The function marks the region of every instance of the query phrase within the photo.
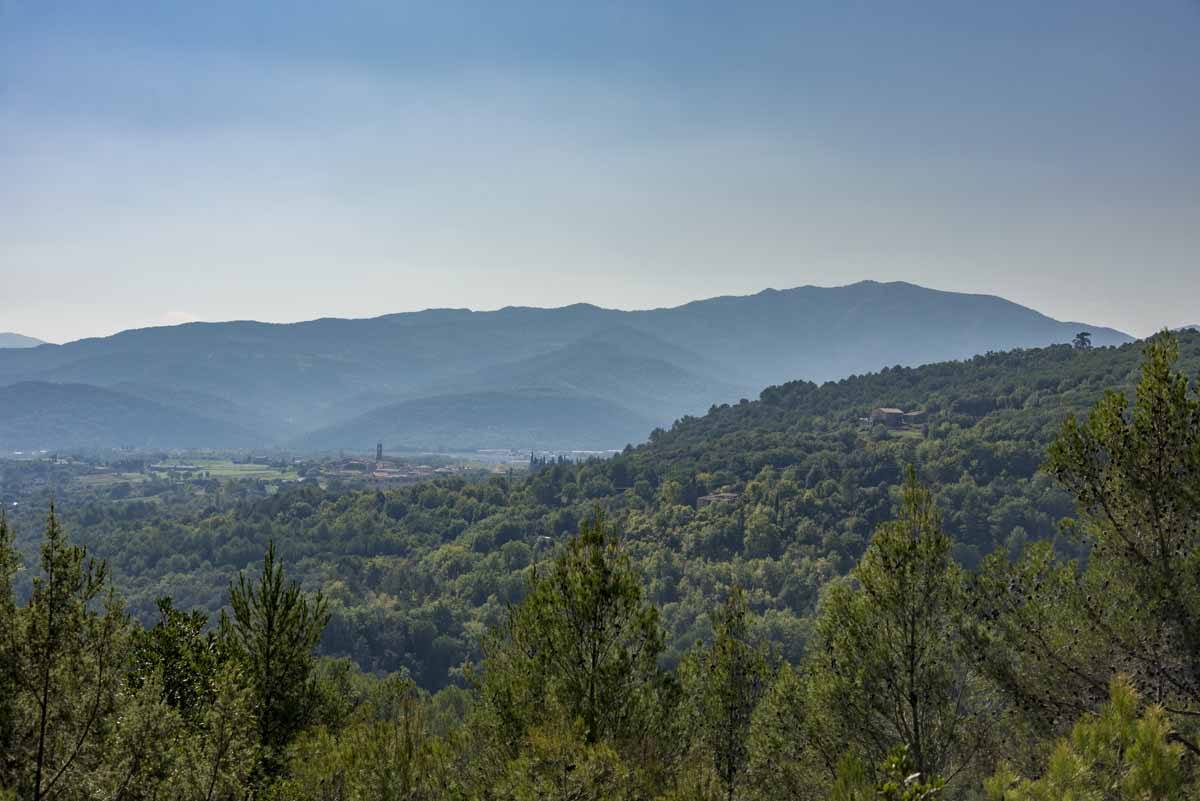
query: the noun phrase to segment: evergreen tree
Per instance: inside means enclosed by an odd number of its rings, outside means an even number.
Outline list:
[[[262,572],[256,582],[250,582],[243,573],[229,586],[232,617],[222,614],[220,626],[221,640],[241,665],[252,692],[252,701],[265,773],[272,776],[282,768],[283,748],[308,724],[314,695],[311,679],[314,663],[313,651],[329,618],[324,599],[319,593],[312,599],[305,597],[297,581],[286,581],[282,565],[276,563],[274,544],[270,543],[264,557]]]
[[[754,798],[763,800],[786,799],[790,801],[823,801],[828,797],[830,777],[838,774],[840,755],[822,750],[821,745],[827,738],[819,716],[810,712],[808,678],[790,665],[784,663],[753,714],[749,735],[749,779],[755,791]]]
[[[424,704],[410,681],[394,677],[383,680],[379,689],[380,697],[367,701],[355,711],[353,720],[339,731],[333,732],[322,726],[309,731],[296,742],[291,764],[290,777],[278,787],[279,797],[300,799],[330,797],[352,801],[420,801],[445,798],[443,791],[448,778],[433,737],[428,733]]]
[[[924,777],[915,767],[906,747],[900,745],[883,762],[878,768],[879,779],[875,780],[859,759],[852,755],[846,755],[839,764],[835,780],[827,801],[932,801],[941,797],[945,783],[938,777]]]
[[[1132,408],[1124,396],[1110,391],[1083,423],[1069,417],[1050,449],[1046,469],[1068,488],[1076,498],[1081,516],[1079,531],[1092,548],[1085,590],[1096,590],[1084,599],[1090,624],[1106,632],[1111,645],[1140,688],[1152,699],[1200,713],[1200,396],[1173,367],[1178,355],[1177,341],[1165,333],[1149,344]]]
[[[656,663],[664,643],[656,609],[643,601],[640,581],[610,526],[597,509],[544,575],[534,575],[526,600],[510,611],[508,620],[486,643],[479,694],[508,743],[516,743],[539,720],[544,703],[551,698],[571,717],[581,719],[584,741],[590,745],[606,740],[624,745],[648,736],[654,721],[662,716],[664,677]]]
[[[837,764],[847,749],[870,764],[879,764],[897,747],[904,747],[916,771],[925,776],[944,775],[951,778],[968,765],[983,741],[985,704],[979,680],[970,666],[959,631],[966,604],[964,574],[950,556],[951,540],[943,533],[931,493],[919,484],[910,468],[897,520],[880,526],[850,580],[831,587],[819,611],[816,639],[806,663],[811,739],[827,764]]]
[[[572,722],[566,710],[551,700],[541,721],[528,732],[518,756],[509,762],[490,796],[498,801],[634,801],[647,795],[639,792],[638,783],[613,746],[608,742],[588,743],[582,721],[577,718]]]
[[[735,586],[717,616],[713,642],[710,647],[688,657],[680,667],[681,680],[690,718],[688,728],[697,750],[719,779],[724,797],[730,801],[742,795],[749,758],[749,738],[752,715],[770,684],[770,660],[766,649],[752,641],[749,629],[748,610],[742,588]]]
[[[15,679],[12,700],[15,717],[5,776],[0,785],[14,788],[20,797],[38,800],[61,797],[65,790],[80,785],[105,759],[102,733],[115,716],[128,637],[125,615],[111,592],[106,590],[107,573],[104,563],[89,559],[84,548],[69,544],[51,505],[41,548],[40,573],[34,579],[26,607],[4,611],[6,648]]]
[[[13,538],[4,512],[0,509],[0,791],[8,786],[8,779],[15,771],[17,724],[17,709],[16,704],[18,687],[17,660],[17,609],[13,583],[13,579],[20,564],[20,558],[13,546]]]
[[[1188,780],[1183,746],[1171,742],[1170,723],[1162,707],[1152,706],[1139,716],[1140,698],[1126,677],[1115,677],[1112,683],[1109,702],[1096,713],[1085,714],[1074,727],[1069,737],[1062,738],[1053,749],[1041,776],[1036,779],[1021,779],[1006,765],[984,784],[989,801],[1059,801],[1063,799],[1090,799],[1120,801],[1180,801],[1196,797],[1197,787]]]
[[[1200,478],[1200,398],[1186,376],[1176,371],[1177,342],[1165,332],[1149,343],[1132,403],[1120,393],[1108,392],[1083,422],[1069,416],[1051,447],[1045,468],[1074,494],[1081,519],[1067,526],[1089,551],[1085,570],[1057,561],[1048,545],[1031,548],[1015,566],[996,557],[982,576],[976,598],[982,622],[979,638],[987,669],[1023,713],[1045,730],[1060,731],[1072,720],[1102,703],[1113,674],[1124,673],[1143,696],[1164,706],[1173,721],[1172,737],[1200,755]]]

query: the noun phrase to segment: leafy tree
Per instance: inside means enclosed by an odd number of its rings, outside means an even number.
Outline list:
[[[320,593],[310,600],[302,593],[299,583],[286,581],[282,565],[276,563],[274,546],[272,542],[265,553],[262,571],[257,582],[250,582],[243,573],[230,586],[230,605],[233,617],[223,614],[220,623],[220,636],[225,645],[241,664],[250,687],[264,769],[269,775],[278,772],[282,765],[283,749],[308,723],[312,707],[313,687],[310,681],[314,665],[313,651],[329,618],[324,598]]]
[[[943,532],[931,493],[919,484],[910,469],[897,519],[880,527],[849,582],[833,586],[823,602],[817,622],[817,637],[808,664],[810,713],[818,717],[812,741],[824,753],[826,764],[835,764],[846,749],[876,764],[902,745],[917,772],[924,776],[946,775],[952,778],[969,764],[983,742],[987,708],[983,691],[964,651],[964,639],[958,635],[966,602],[964,575],[950,555],[951,542]]]
[[[771,673],[769,655],[762,646],[752,641],[749,629],[748,611],[743,590],[735,585],[717,617],[714,639],[710,647],[689,657],[680,667],[681,679],[690,714],[689,729],[697,750],[711,766],[720,782],[723,796],[730,801],[741,794],[749,761],[749,738],[752,715],[770,684]]]
[[[248,560],[260,558],[269,540],[290,542],[305,558],[288,566],[289,574],[330,597],[331,620],[320,651],[350,656],[365,669],[406,672],[430,692],[462,680],[462,666],[481,657],[480,638],[527,589],[529,564],[550,552],[541,539],[574,532],[593,506],[582,488],[612,485],[598,501],[625,539],[628,554],[646,582],[646,598],[660,605],[665,638],[663,664],[676,664],[700,632],[696,627],[734,582],[743,584],[763,614],[762,630],[789,660],[800,660],[821,587],[856,564],[873,530],[890,517],[905,464],[912,464],[936,497],[957,561],[970,570],[1002,544],[1015,556],[1038,541],[1051,542],[1059,555],[1083,557],[1087,547],[1060,535],[1057,522],[1075,511],[1072,496],[1038,467],[1065,414],[1086,412],[1108,387],[1131,391],[1143,345],[1076,351],[1068,345],[985,355],[965,361],[889,370],[821,385],[797,382],[767,389],[759,401],[716,406],[705,416],[683,419],[653,441],[610,458],[546,466],[558,500],[540,503],[534,478],[507,480],[454,476],[376,492],[349,482],[281,486],[276,494],[259,480],[233,481],[220,493],[215,482],[150,480],[132,484],[132,497],[118,504],[84,482],[70,481],[59,496],[73,532],[122,579],[131,614],[150,627],[160,618],[154,602],[167,580],[173,594],[215,617],[226,603],[225,585]],[[76,468],[0,461],[6,494],[27,478],[9,522],[37,507],[43,480]],[[924,426],[871,434],[858,420],[876,405],[924,410]],[[1181,365],[1192,375],[1200,362],[1200,334],[1181,334]],[[737,499],[698,508],[696,497],[724,490]],[[27,581],[18,574],[18,595],[27,591]],[[1095,694],[1102,701],[1107,687],[1102,679]],[[495,548],[514,546],[499,559]]]
[[[1091,333],[1086,331],[1082,331],[1076,334],[1072,342],[1072,346],[1077,350],[1090,350],[1093,346],[1091,340]]]
[[[216,682],[223,660],[216,633],[209,631],[206,616],[198,610],[187,612],[175,608],[169,596],[158,599],[159,622],[152,628],[135,632],[133,648],[133,664],[130,680],[136,687],[157,673],[161,675],[162,700],[188,716],[199,714],[212,700],[217,691]]]

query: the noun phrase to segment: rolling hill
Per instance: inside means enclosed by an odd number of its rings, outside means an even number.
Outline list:
[[[46,344],[44,341],[34,338],[11,332],[0,332],[0,348],[31,348]]]
[[[387,450],[458,450],[518,447],[571,450],[606,450],[643,439],[654,423],[613,402],[602,398],[540,390],[520,392],[486,392],[428,397],[390,404],[331,427],[315,431],[291,444],[299,450],[318,451],[352,447],[356,443],[382,441]]]
[[[449,383],[449,387],[459,391],[497,390],[515,392],[531,389],[602,398],[626,407],[658,425],[669,424],[681,414],[701,413],[714,403],[726,402],[757,393],[751,386],[731,384],[722,378],[720,366],[681,348],[674,348],[655,338],[627,328],[619,327],[592,335],[547,352],[515,362],[496,365]]]
[[[134,396],[88,385],[23,382],[0,388],[0,450],[148,448],[185,448],[230,447],[262,440],[253,432],[230,423],[216,420]]]
[[[417,410],[429,433],[460,430],[454,441],[468,444],[467,431],[479,432],[479,448],[505,440],[513,447],[530,447],[528,424],[514,422],[506,435],[503,418],[491,415],[485,425],[449,416],[464,410],[479,413],[478,398],[489,397],[511,412],[517,398],[554,399],[557,410],[571,404],[579,416],[573,422],[583,448],[593,446],[592,433],[629,431],[634,419],[642,422],[634,441],[651,428],[791,379],[826,380],[875,370],[887,365],[915,365],[1001,350],[1067,342],[1080,330],[1090,330],[1095,346],[1122,344],[1132,338],[1112,329],[1056,320],[1000,298],[938,291],[903,283],[864,282],[843,287],[767,290],[751,296],[714,298],[667,309],[620,311],[582,304],[553,309],[511,307],[489,312],[441,309],[356,320],[330,318],[292,324],[248,322],[204,323],[126,331],[113,336],[35,348],[0,350],[0,386],[22,382],[88,384],[249,430],[276,443],[329,441],[334,432],[355,433],[371,428],[415,437],[411,424],[387,416]],[[338,442],[338,447],[369,448],[378,438],[374,433],[364,441]],[[606,444],[617,449],[630,440],[618,436]],[[433,399],[476,398],[439,406]]]

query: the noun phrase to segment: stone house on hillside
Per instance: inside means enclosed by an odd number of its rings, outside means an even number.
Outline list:
[[[871,411],[869,418],[872,424],[881,424],[888,427],[897,428],[907,424],[918,424],[924,421],[924,411],[914,411],[906,412],[902,409],[891,407],[879,407]]]

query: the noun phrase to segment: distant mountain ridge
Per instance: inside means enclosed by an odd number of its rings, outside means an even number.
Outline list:
[[[11,332],[0,332],[0,348],[30,348],[45,344],[42,340]]]
[[[1111,328],[1056,320],[1002,298],[931,290],[907,283],[863,282],[836,288],[803,287],[697,301],[673,308],[623,312],[584,304],[548,309],[508,307],[495,311],[436,309],[364,319],[327,318],[291,324],[249,322],[201,323],[126,331],[116,335],[30,349],[0,351],[0,386],[25,382],[89,385],[180,413],[181,425],[197,431],[195,417],[227,429],[254,432],[246,446],[264,441],[306,447],[367,449],[382,437],[387,447],[443,440],[462,448],[477,447],[572,447],[572,424],[583,448],[604,440],[616,449],[683,415],[702,413],[712,405],[756,396],[760,388],[796,379],[823,381],[890,367],[966,358],[980,353],[1068,342],[1081,330],[1089,331],[1096,346],[1123,344],[1133,338]],[[522,402],[541,408],[554,423],[540,426],[517,410]],[[73,444],[70,430],[55,427],[50,448]],[[511,426],[479,404],[488,397],[511,416]],[[112,429],[113,445],[123,444],[122,431]],[[410,421],[421,419],[427,438]],[[85,439],[102,441],[93,427]]]

